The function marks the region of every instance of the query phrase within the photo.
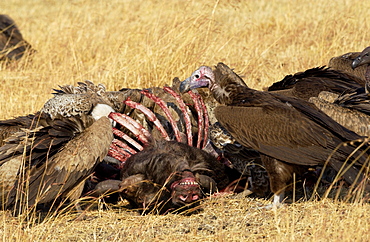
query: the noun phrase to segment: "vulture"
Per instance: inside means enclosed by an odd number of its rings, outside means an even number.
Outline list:
[[[356,93],[356,92],[340,95],[335,94],[328,92],[322,91],[318,97],[312,97],[308,100],[312,103],[318,108],[337,122],[348,129],[353,131],[359,135],[369,137],[370,135],[370,101],[368,93]]]
[[[357,70],[364,67],[365,71],[364,77],[365,81],[365,90],[368,94],[369,93],[370,87],[370,47],[367,47],[354,59],[351,65],[351,66],[353,70]]]
[[[293,75],[287,75],[282,81],[276,82],[267,89],[270,92],[292,97],[300,98],[308,101],[310,97],[317,97],[321,91],[329,91],[334,93],[341,94],[345,92],[352,91],[364,87],[361,79],[355,76],[342,72],[328,68],[322,67],[316,67],[307,70],[303,72],[299,72]]]
[[[30,44],[24,40],[20,31],[15,23],[13,19],[12,19],[7,15],[0,15],[0,61],[9,60],[17,60],[21,58],[27,50],[33,51]]]
[[[354,70],[360,67],[365,67],[365,75],[366,83],[364,87],[351,92],[347,92],[340,95],[337,95],[330,92],[321,92],[318,97],[314,97],[310,98],[310,102],[314,103],[317,107],[343,126],[355,132],[360,135],[370,137],[370,103],[369,94],[370,72],[369,64],[370,62],[370,47],[366,47],[357,57],[354,57],[351,65]]]
[[[207,66],[202,66],[194,72],[191,76],[181,83],[180,91],[185,92],[197,88],[208,87],[214,97],[221,105],[215,108],[214,115],[224,128],[242,145],[258,151],[269,176],[271,189],[274,194],[274,201],[270,207],[276,207],[280,205],[284,197],[284,190],[292,179],[293,173],[301,174],[309,167],[323,164],[328,160],[330,166],[343,175],[345,180],[351,184],[356,184],[364,179],[363,174],[359,172],[361,168],[367,161],[367,155],[360,152],[350,142],[345,145],[340,145],[344,142],[357,140],[362,137],[343,127],[305,100],[269,92],[259,91],[247,87],[241,78],[229,78],[236,74],[224,63],[219,63],[214,70]],[[348,160],[354,163],[349,165],[344,161]],[[365,190],[369,190],[368,184]],[[353,157],[359,158],[354,161]],[[341,171],[345,167],[344,172]]]
[[[59,117],[51,118],[49,114],[41,113],[39,117],[45,124],[32,129],[23,128],[7,138],[5,143],[0,149],[0,173],[2,205],[20,212],[29,207],[39,204],[46,204],[54,201],[58,198],[68,198],[74,200],[79,198],[85,181],[107,154],[113,138],[111,122],[107,117],[95,117],[85,114],[68,117]],[[106,109],[99,112],[111,113],[111,108],[107,106],[97,106],[96,109]]]
[[[361,52],[350,52],[345,54],[331,58],[327,66],[331,69],[336,70],[350,74],[355,76],[359,78],[362,80],[361,85],[364,86],[365,82],[365,77],[366,67],[364,66],[354,69],[352,68],[352,64],[355,59],[355,58],[359,56]]]

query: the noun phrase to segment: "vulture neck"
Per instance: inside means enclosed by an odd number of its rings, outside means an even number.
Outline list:
[[[228,77],[229,76],[223,76],[217,77],[216,75],[215,80],[216,80],[214,84],[210,87],[211,93],[212,91],[213,96],[219,104],[229,105],[233,104],[235,99],[237,99],[238,94],[245,93],[252,91],[255,91],[233,79]]]
[[[370,91],[370,64],[367,64],[365,75],[365,89],[368,94]]]
[[[271,102],[275,102],[275,98],[272,98],[270,94],[265,92],[252,89],[244,85],[239,85],[241,84],[235,83],[230,82],[225,85],[220,84],[216,83],[216,84],[212,86],[211,90],[213,95],[217,102],[224,105],[245,106],[262,106]]]

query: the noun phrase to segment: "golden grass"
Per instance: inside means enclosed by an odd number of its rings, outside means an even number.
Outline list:
[[[77,0],[73,1],[43,0],[24,1],[20,0],[0,1],[2,13],[8,14],[16,21],[24,36],[38,52],[31,58],[22,60],[7,67],[0,66],[0,119],[36,112],[51,95],[52,88],[67,84],[75,84],[86,79],[106,85],[110,91],[125,87],[146,87],[168,83],[176,76],[183,80],[201,65],[213,65],[221,61],[233,68],[242,75],[251,87],[261,89],[291,73],[327,64],[330,58],[351,51],[360,51],[370,43],[370,22],[365,20],[368,13],[368,2],[360,0],[317,1],[301,0],[219,1],[151,0],[139,1],[109,0]],[[304,240],[312,241],[369,240],[369,204],[341,204],[337,202],[307,202],[287,206],[275,212],[254,210],[257,204],[255,200],[223,198],[214,202],[207,201],[203,212],[189,217],[180,215],[159,216],[151,215],[143,217],[128,211],[104,211],[88,212],[94,218],[84,221],[70,221],[72,215],[61,216],[38,223],[26,223],[20,218],[13,218],[3,213],[3,224],[0,228],[0,236],[5,241],[15,240],[26,241],[117,241],[194,240],[209,241],[233,241],[266,239],[275,241]]]

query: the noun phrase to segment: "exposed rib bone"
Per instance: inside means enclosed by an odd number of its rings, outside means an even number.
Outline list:
[[[114,143],[112,143],[110,147],[110,150],[114,150],[119,153],[124,157],[124,160],[120,160],[121,162],[121,163],[125,161],[127,158],[131,156],[130,152],[129,152],[126,150],[122,148],[121,148]]]
[[[123,154],[119,151],[116,149],[119,148],[114,145],[112,144],[111,143],[110,148],[107,155],[116,159],[120,161],[121,163],[121,165],[127,160],[129,156],[127,156]]]
[[[139,123],[127,115],[120,113],[112,113],[114,112],[110,113],[108,117],[125,127],[133,133],[138,139],[139,140],[144,143],[148,143],[148,138],[151,136],[149,132]]]
[[[138,152],[136,151],[130,147],[125,143],[120,140],[116,139],[113,139],[112,144],[115,145],[120,148],[124,149],[124,151],[129,153],[131,155],[135,154]]]
[[[206,146],[208,142],[209,128],[209,118],[207,108],[202,97],[198,94],[201,107],[203,108],[204,120],[204,131],[203,144],[202,149]]]
[[[193,145],[193,139],[191,129],[191,122],[190,117],[187,111],[186,105],[180,95],[177,93],[171,88],[167,86],[163,88],[166,92],[170,93],[175,98],[178,103],[181,110],[184,115],[185,124],[186,132],[188,143],[189,147]]]
[[[111,129],[113,130],[113,134],[119,137],[120,137],[128,142],[132,145],[137,149],[141,151],[143,148],[143,146],[141,145],[129,136],[123,132],[115,128]]]
[[[150,121],[154,123],[157,129],[161,132],[162,136],[165,140],[169,141],[170,139],[166,131],[160,122],[151,110],[147,108],[141,104],[134,102],[129,99],[125,101],[125,104],[130,107],[133,108],[140,110],[143,113],[148,117]]]
[[[142,90],[141,93],[143,94],[154,101],[160,107],[161,107],[164,112],[168,118],[168,119],[172,126],[175,134],[176,140],[179,142],[181,142],[180,132],[177,125],[166,104],[164,101],[153,94],[148,92],[147,90]]]
[[[198,96],[194,92],[190,91],[188,92],[190,96],[194,102],[194,106],[197,112],[198,116],[198,133],[197,148],[200,148],[200,145],[202,137],[202,129],[204,128],[203,111],[200,107],[200,102]]]

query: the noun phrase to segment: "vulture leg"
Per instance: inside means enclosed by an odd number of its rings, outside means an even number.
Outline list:
[[[277,208],[281,206],[283,202],[284,197],[284,193],[287,187],[289,187],[291,184],[293,176],[293,173],[295,173],[299,176],[306,170],[304,167],[300,167],[292,165],[274,158],[268,157],[270,156],[261,155],[261,160],[267,171],[270,179],[270,189],[274,194],[274,198],[273,203],[264,207],[266,209]]]
[[[165,113],[168,118],[168,119],[172,126],[175,133],[176,140],[179,142],[181,142],[180,132],[178,128],[176,123],[175,123],[174,119],[164,101],[146,90],[141,91],[142,95],[143,94],[154,101],[156,104],[160,106]]]
[[[269,208],[275,209],[281,207],[283,203],[284,195],[284,191],[283,191],[279,194],[274,194],[274,196],[273,203],[264,207],[267,209],[271,209]]]

